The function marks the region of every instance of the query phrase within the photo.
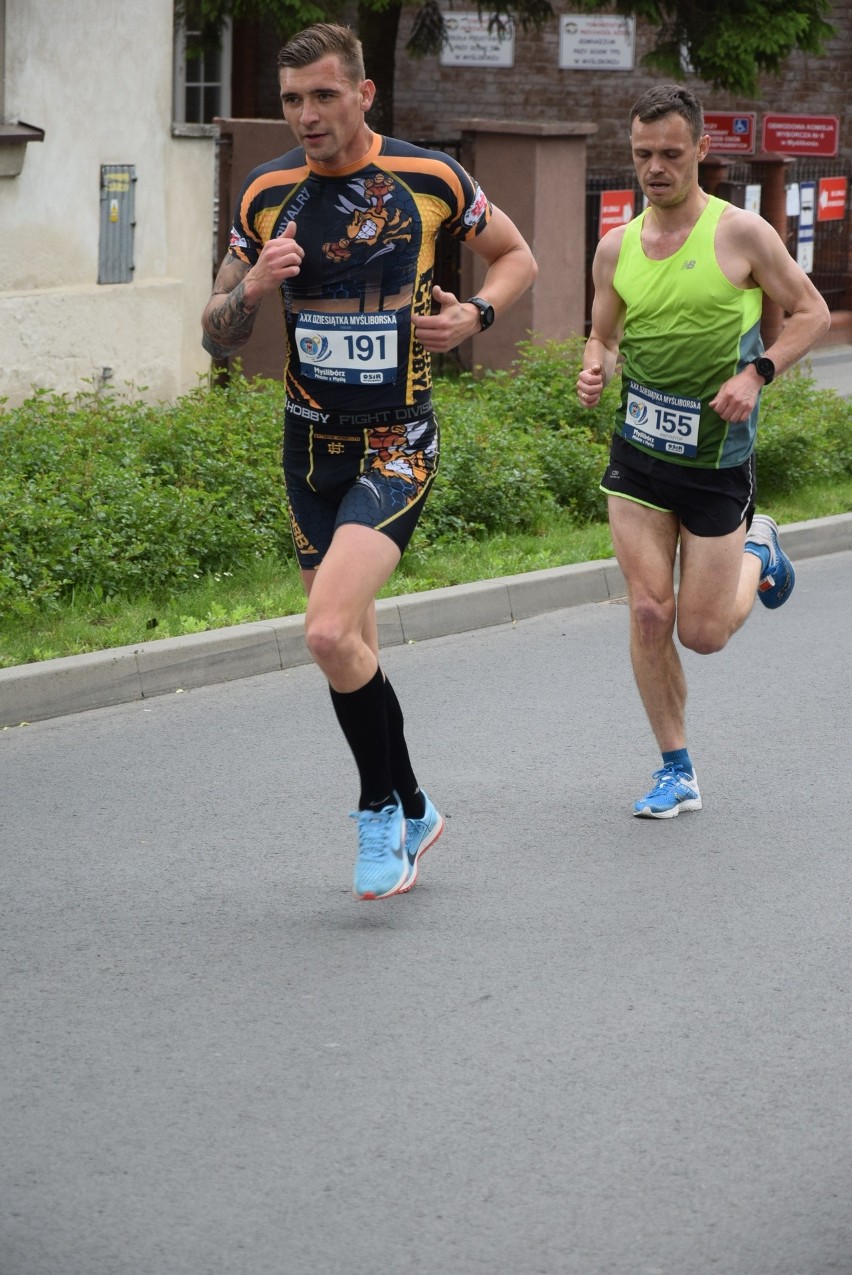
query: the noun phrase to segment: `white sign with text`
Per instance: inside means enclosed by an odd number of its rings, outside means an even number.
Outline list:
[[[597,70],[630,70],[634,68],[635,18],[616,15],[591,15],[567,14],[560,18],[559,68],[564,69]]]
[[[452,12],[443,13],[447,36],[447,41],[442,48],[439,59],[441,64],[447,66],[471,66],[514,67],[514,25],[508,20],[503,30],[489,29],[489,22],[486,16],[481,17],[477,12]]]

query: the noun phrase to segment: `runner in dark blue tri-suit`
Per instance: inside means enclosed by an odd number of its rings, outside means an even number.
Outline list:
[[[284,467],[293,536],[307,594],[306,639],[312,656],[328,679],[336,715],[358,765],[361,788],[358,811],[359,845],[354,880],[356,898],[386,898],[414,885],[420,854],[439,837],[444,821],[415,778],[405,741],[402,710],[379,665],[374,597],[392,573],[412,534],[437,468],[439,437],[431,402],[431,354],[450,350],[494,321],[531,285],[537,269],[528,246],[509,218],[491,205],[477,184],[452,157],[372,133],[365,119],[376,89],[365,76],[360,43],[347,27],[319,23],[295,36],[278,55],[283,113],[300,146],[250,173],[238,202],[230,244],[203,316],[205,349],[218,358],[230,356],[248,340],[262,296],[279,291],[285,319],[285,387]],[[463,302],[433,284],[436,236],[445,228],[488,263],[480,296]]]

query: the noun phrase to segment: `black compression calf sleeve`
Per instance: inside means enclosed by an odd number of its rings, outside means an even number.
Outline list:
[[[406,818],[422,818],[425,812],[425,803],[412,768],[404,732],[404,719],[401,707],[392,685],[386,677],[385,682],[391,763],[394,786],[399,796]]]
[[[361,785],[359,808],[381,807],[391,800],[394,786],[391,762],[387,704],[383,674],[380,667],[370,682],[353,692],[339,692],[329,687],[332,703],[339,723],[356,761]]]

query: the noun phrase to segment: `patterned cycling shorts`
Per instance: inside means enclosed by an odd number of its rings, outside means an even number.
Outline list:
[[[403,552],[413,534],[439,463],[439,429],[433,414],[392,425],[372,425],[354,434],[326,424],[306,424],[302,419],[285,418],[283,464],[293,538],[300,567],[307,571],[318,566],[327,552],[336,528],[347,523],[371,527],[389,536]]]

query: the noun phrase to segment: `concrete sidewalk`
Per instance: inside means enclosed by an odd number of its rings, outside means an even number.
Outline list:
[[[311,662],[303,641],[303,615],[298,615],[0,670],[0,727],[6,727],[285,669]],[[380,641],[383,648],[509,623],[562,608],[625,597],[624,579],[614,558],[386,599],[377,603]],[[852,514],[783,526],[784,548],[794,560],[852,549]]]
[[[852,345],[846,344],[827,345],[814,351],[803,360],[803,366],[813,377],[818,389],[834,389],[844,397],[852,397]]]

